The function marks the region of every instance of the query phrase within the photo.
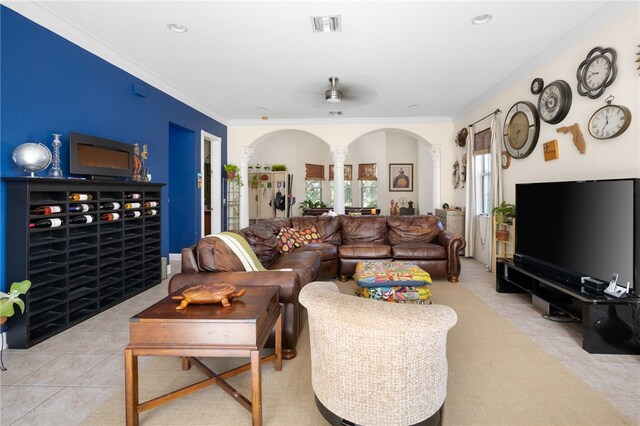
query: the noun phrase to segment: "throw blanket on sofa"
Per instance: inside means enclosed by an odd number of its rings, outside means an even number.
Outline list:
[[[223,232],[218,234],[212,235],[212,236],[217,238],[226,244],[234,253],[242,263],[246,271],[267,271],[261,263],[245,238],[233,232]]]

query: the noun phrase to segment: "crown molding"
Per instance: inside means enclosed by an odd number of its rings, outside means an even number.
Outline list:
[[[183,103],[225,125],[229,124],[229,119],[206,105],[135,61],[131,58],[115,49],[47,8],[45,2],[23,1],[0,1],[1,4],[69,41],[130,74]]]
[[[430,124],[453,123],[450,117],[438,117],[392,117],[350,118],[339,117],[331,118],[319,118],[315,119],[311,118],[295,119],[271,119],[267,120],[255,119],[230,119],[227,125],[232,126],[236,125],[241,126],[247,125],[248,126],[286,126],[315,125],[370,124]]]

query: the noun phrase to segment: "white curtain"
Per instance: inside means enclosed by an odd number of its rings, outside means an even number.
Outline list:
[[[492,214],[493,208],[500,205],[504,198],[503,189],[502,167],[501,163],[502,143],[502,135],[500,113],[498,112],[492,117],[491,128],[491,204],[488,209],[491,213],[491,228],[493,221]],[[487,267],[487,271],[492,271],[494,265],[492,264],[493,254],[494,236],[492,231],[491,238],[488,239],[488,247],[490,255]]]
[[[465,235],[466,244],[465,251],[465,257],[474,257],[475,238],[476,228],[476,217],[478,213],[476,211],[476,187],[477,183],[475,178],[476,174],[475,169],[475,161],[473,153],[474,149],[474,142],[475,126],[471,125],[469,129],[467,140],[467,180],[466,184]]]

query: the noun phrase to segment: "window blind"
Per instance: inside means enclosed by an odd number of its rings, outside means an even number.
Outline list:
[[[487,154],[491,152],[490,145],[491,147],[491,132],[490,128],[488,128],[474,134],[474,144],[473,155]]]
[[[352,180],[352,165],[344,165],[344,181],[347,182]],[[329,165],[329,180],[332,181],[334,180],[334,165]]]
[[[305,180],[325,180],[324,169],[324,165],[311,164],[307,163],[305,166]]]
[[[363,163],[358,165],[358,180],[377,180],[377,163]]]

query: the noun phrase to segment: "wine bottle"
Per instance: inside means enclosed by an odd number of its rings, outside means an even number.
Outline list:
[[[57,205],[49,205],[45,206],[40,206],[35,208],[31,210],[31,214],[36,215],[48,215],[58,213],[60,213],[62,210],[61,206]]]
[[[73,193],[69,195],[69,200],[76,201],[88,201],[93,199],[93,195],[88,193]]]
[[[69,211],[72,212],[80,212],[93,211],[95,208],[93,204],[73,204],[69,205]]]
[[[92,223],[94,219],[95,218],[91,215],[79,215],[70,219],[70,223],[78,224],[87,223]]]
[[[153,216],[158,214],[158,210],[154,209],[148,209],[150,210],[145,210],[145,213],[143,213],[147,216]]]
[[[137,202],[132,202],[134,203],[125,203],[124,206],[125,209],[134,209],[141,208],[141,203]]]
[[[107,213],[100,216],[100,220],[105,221],[114,221],[120,219],[120,214],[118,213]]]
[[[156,201],[148,201],[146,202],[145,203],[145,208],[148,208],[159,207],[159,203]]]
[[[49,218],[51,219],[46,219],[40,220],[36,222],[29,223],[29,228],[45,228],[60,227],[62,224],[62,220],[58,218]]]
[[[101,210],[117,210],[121,208],[121,204],[117,202],[107,202],[101,204],[100,207]]]
[[[130,194],[125,194],[125,199],[139,199],[143,196],[139,193],[128,193]]]
[[[124,213],[124,217],[127,218],[134,218],[141,217],[141,212],[138,210],[133,210],[131,211],[127,211]]]

